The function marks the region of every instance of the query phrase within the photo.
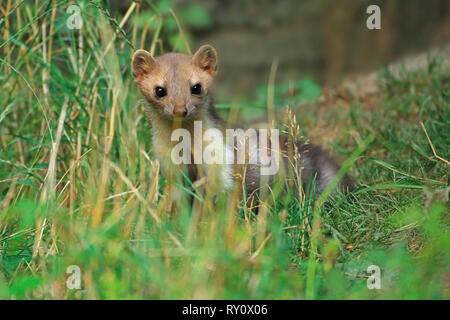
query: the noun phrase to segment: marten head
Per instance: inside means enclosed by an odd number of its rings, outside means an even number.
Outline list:
[[[134,79],[145,98],[149,103],[151,107],[163,115],[171,119],[176,118],[180,118],[187,119],[191,117],[202,108],[206,106],[209,101],[214,77],[217,69],[217,52],[211,45],[204,45],[198,49],[195,54],[168,53],[154,58],[149,52],[141,49],[135,52],[132,61],[132,70]]]

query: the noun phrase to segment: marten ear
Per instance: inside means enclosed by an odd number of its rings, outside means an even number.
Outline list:
[[[134,54],[132,60],[132,70],[133,76],[136,82],[141,82],[145,76],[146,76],[150,73],[157,63],[155,59],[151,55],[150,53],[142,49],[138,49]]]
[[[193,57],[193,61],[202,69],[207,72],[211,75],[214,76],[217,70],[217,67],[218,59],[216,50],[211,46],[209,45],[202,45],[197,51],[194,55]]]

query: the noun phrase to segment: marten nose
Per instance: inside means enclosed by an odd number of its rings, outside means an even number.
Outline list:
[[[187,113],[187,108],[186,110],[185,106],[180,105],[176,105],[174,108],[173,112],[174,116],[179,117],[185,117]]]

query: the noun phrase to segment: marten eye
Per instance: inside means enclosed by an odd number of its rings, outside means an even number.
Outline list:
[[[155,93],[156,97],[161,98],[167,95],[167,93],[166,89],[163,88],[158,86],[158,87],[155,88]]]
[[[194,95],[200,95],[202,92],[202,87],[200,83],[199,83],[195,84],[195,85],[191,87],[191,93]]]

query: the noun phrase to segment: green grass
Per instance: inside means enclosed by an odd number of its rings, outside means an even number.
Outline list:
[[[255,215],[246,208],[239,193],[215,200],[215,195],[185,186],[185,194],[196,194],[195,204],[181,203],[176,211],[168,210],[169,194],[157,162],[153,160],[150,130],[145,121],[141,99],[131,77],[130,61],[134,48],[154,46],[156,53],[162,52],[165,37],[173,39],[173,30],[164,30],[166,23],[176,24],[170,12],[141,11],[139,7],[132,8],[120,31],[121,20],[107,15],[95,1],[81,1],[84,26],[80,31],[66,29],[65,2],[45,2],[39,8],[23,2],[16,6],[8,1],[0,7],[8,17],[0,21],[0,242],[0,298],[15,299],[99,299],[198,299],[383,299],[449,299],[449,204],[438,195],[449,191],[449,165],[443,160],[450,159],[450,72],[438,58],[430,60],[428,69],[396,75],[383,71],[380,78],[382,89],[368,104],[362,99],[336,100],[333,109],[324,108],[318,100],[301,91],[285,98],[282,84],[276,87],[274,103],[280,109],[289,103],[298,120],[290,125],[299,127],[300,134],[318,140],[329,135],[320,128],[338,128],[336,138],[325,141],[336,157],[353,161],[349,171],[361,185],[352,196],[339,195],[322,205],[293,187],[284,192],[284,181],[265,194],[259,214]],[[81,267],[82,291],[66,289],[67,269],[71,264]],[[366,269],[374,264],[381,268],[382,290],[368,290]],[[444,159],[435,158],[420,121],[424,125],[437,154]],[[317,92],[316,86],[308,79],[303,86]],[[141,14],[153,22],[136,24]],[[264,94],[255,105],[268,103]],[[182,46],[184,39],[180,36],[173,46]]]

